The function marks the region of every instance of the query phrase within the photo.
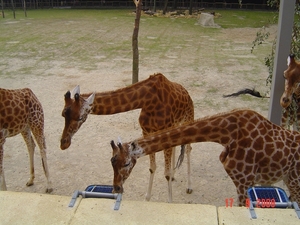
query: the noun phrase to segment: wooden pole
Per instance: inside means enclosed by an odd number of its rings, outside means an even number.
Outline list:
[[[139,58],[138,41],[139,25],[140,21],[141,13],[142,0],[133,0],[136,6],[136,13],[135,24],[133,33],[132,38],[132,44],[133,56],[132,75],[132,83],[134,83],[138,82],[139,74]]]
[[[12,7],[14,19],[16,18],[15,11],[14,3],[13,0],[11,0]]]
[[[24,0],[23,3],[23,5],[25,17],[27,17],[26,4],[26,0]]]
[[[3,0],[1,0],[1,4],[2,8],[1,6],[2,10],[2,17],[5,18],[4,9],[4,4]]]

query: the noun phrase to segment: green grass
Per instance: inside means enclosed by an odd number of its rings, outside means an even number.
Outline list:
[[[221,17],[215,19],[215,22],[223,28],[239,28],[246,27],[259,28],[265,26],[267,26],[274,23],[274,16],[278,14],[277,12],[269,11],[257,11],[251,10],[247,11],[243,10],[217,10],[216,12],[222,15],[221,16]]]
[[[235,99],[223,99],[223,94],[230,94],[246,87],[255,88],[263,94],[261,90],[266,87],[264,79],[268,77],[267,69],[263,71],[263,59],[269,52],[269,45],[262,45],[251,54],[251,44],[255,37],[253,30],[251,35],[246,32],[250,29],[241,29],[237,30],[231,28],[257,28],[272,25],[273,18],[276,13],[268,11],[216,10],[217,15],[221,15],[214,21],[222,28],[209,28],[196,25],[198,18],[176,18],[154,17],[142,15],[139,34],[139,63],[140,74],[161,72],[167,75],[171,80],[180,81],[188,90],[193,97],[196,111],[200,112],[204,109],[211,109],[218,111],[224,107],[229,108],[236,105],[238,101],[245,103],[247,107],[268,110],[266,99],[261,100],[245,95]],[[132,50],[131,41],[135,16],[130,9],[126,10],[92,10],[48,9],[46,10],[27,10],[28,18],[24,17],[24,12],[17,11],[15,20],[12,16],[12,12],[8,10],[5,11],[6,18],[0,20],[0,65],[1,77],[25,80],[29,77],[35,76],[39,78],[47,76],[51,77],[59,76],[74,77],[74,83],[79,77],[80,80],[91,79],[92,74],[119,73],[124,74],[124,84],[128,85],[132,82],[130,74],[132,67]],[[100,78],[96,81],[101,82]]]
[[[131,41],[135,17],[131,9],[125,10],[101,10],[47,9],[45,10],[27,10],[27,19],[22,11],[17,11],[15,20],[10,10],[5,11],[6,18],[0,20],[0,53],[2,60],[0,67],[2,75],[13,76],[13,71],[6,68],[13,64],[13,60],[24,62],[15,73],[19,75],[34,74],[37,69],[39,76],[53,75],[52,68],[56,65],[60,65],[61,69],[72,68],[84,71],[101,71],[103,65],[113,62],[119,67],[125,66],[127,71],[132,58]],[[210,68],[215,69],[220,75],[228,73],[227,68],[250,63],[254,65],[260,62],[238,57],[240,55],[249,54],[251,46],[241,43],[236,43],[231,39],[219,38],[226,29],[252,27],[256,28],[272,24],[275,13],[270,11],[222,10],[215,10],[216,14],[220,16],[215,21],[222,29],[206,28],[196,24],[198,18],[175,18],[153,17],[142,14],[139,34],[140,68],[151,67],[156,72],[167,70],[170,75],[177,73],[177,66],[183,67],[199,74],[204,74]],[[195,88],[208,88],[209,94],[218,94],[218,88],[211,89],[206,80],[190,80],[188,86]],[[248,72],[245,77],[251,82],[255,82],[255,78]],[[172,62],[170,68],[165,68],[164,61]],[[35,62],[34,66],[25,62],[26,58]],[[263,58],[263,54],[259,51],[254,53]],[[244,74],[242,70],[235,73]],[[247,39],[249,34],[244,34]],[[263,51],[268,52],[267,47]],[[227,61],[230,57],[233,61]],[[254,67],[252,71],[257,71]],[[121,58],[126,60],[118,60]]]

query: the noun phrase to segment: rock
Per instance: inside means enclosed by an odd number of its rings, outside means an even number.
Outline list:
[[[198,25],[199,24],[206,27],[220,27],[220,26],[214,23],[214,15],[207,13],[201,13],[200,17],[198,21]]]

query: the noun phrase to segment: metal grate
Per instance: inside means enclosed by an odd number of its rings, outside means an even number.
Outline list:
[[[251,218],[256,219],[257,217],[254,208],[294,208],[296,212],[299,219],[300,219],[300,210],[297,203],[295,202],[291,202],[283,189],[278,187],[250,187],[247,191],[248,196],[249,198],[247,203],[246,203],[249,208],[251,216]]]
[[[252,187],[248,189],[248,195],[255,207],[270,208],[284,208],[289,207],[289,199],[283,189],[276,187]],[[271,206],[265,207],[268,204],[266,203],[269,202]]]
[[[110,185],[89,185],[85,190],[85,191],[90,192],[95,192],[108,193],[112,193],[113,187]]]

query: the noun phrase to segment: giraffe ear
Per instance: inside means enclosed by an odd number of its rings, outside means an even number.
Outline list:
[[[94,101],[95,93],[94,93],[90,95],[84,102],[82,107],[86,109],[87,110],[91,110],[92,108],[93,103]],[[76,93],[75,97],[77,95]]]
[[[75,97],[76,94],[80,95],[80,86],[78,85],[72,90],[71,94],[71,98]]]
[[[288,66],[292,66],[296,63],[295,62],[294,54],[292,54],[288,56],[287,60],[287,64]]]
[[[120,135],[118,138],[118,142],[122,144],[122,139],[121,141]]]
[[[95,96],[95,92],[93,92],[86,100],[86,102],[89,104],[87,105],[92,105],[94,101]]]

